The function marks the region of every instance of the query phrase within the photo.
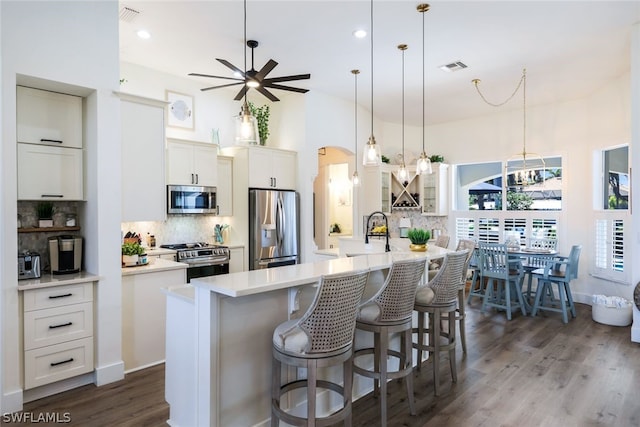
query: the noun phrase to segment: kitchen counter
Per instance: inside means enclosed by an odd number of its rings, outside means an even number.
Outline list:
[[[170,425],[224,426],[229,425],[265,425],[270,416],[272,334],[277,325],[290,319],[299,318],[313,301],[318,281],[322,275],[366,269],[371,270],[364,295],[371,295],[384,281],[388,270],[394,261],[419,258],[425,261],[443,257],[449,250],[430,246],[427,252],[399,251],[338,258],[316,262],[192,279],[191,286],[163,289],[167,302],[167,349],[181,349],[167,354],[165,368],[165,395],[170,407]],[[366,395],[372,388],[371,380],[354,377],[354,396]],[[359,344],[373,342],[369,334],[357,331],[356,340]],[[326,375],[337,375],[338,371],[328,369]],[[296,400],[289,403],[295,405],[301,403]]]
[[[147,265],[131,267],[124,267],[120,270],[122,271],[122,276],[127,276],[140,274],[153,273],[157,272],[183,269],[187,270],[188,264],[162,259],[156,259],[149,262]]]
[[[96,282],[100,280],[100,276],[83,271],[78,273],[58,275],[54,275],[49,273],[43,274],[41,278],[35,279],[20,280],[18,286],[19,291],[65,285],[90,282]]]

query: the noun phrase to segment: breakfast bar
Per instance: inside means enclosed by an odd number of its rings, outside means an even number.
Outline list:
[[[338,258],[330,260],[195,279],[188,285],[166,289],[167,301],[167,348],[165,396],[170,406],[170,425],[227,426],[268,425],[270,413],[271,362],[272,334],[277,325],[287,320],[301,316],[313,299],[321,275],[369,269],[370,273],[364,298],[373,294],[384,281],[386,273],[394,261],[424,257],[425,262],[442,257],[449,251],[432,245],[427,252],[399,251]],[[373,382],[357,377],[354,382],[354,399],[364,395],[372,390]],[[318,407],[329,411],[333,403],[327,397]],[[356,336],[356,346],[362,337]]]

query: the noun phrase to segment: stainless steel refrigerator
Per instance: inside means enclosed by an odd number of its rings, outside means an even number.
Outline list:
[[[254,270],[300,263],[299,242],[299,196],[297,192],[288,190],[277,190],[249,189],[249,269]]]

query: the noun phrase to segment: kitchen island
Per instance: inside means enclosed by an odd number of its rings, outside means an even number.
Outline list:
[[[424,258],[425,262],[444,256],[448,251],[431,245],[427,252],[405,252],[375,253],[366,255],[202,278],[193,279],[190,287],[182,286],[167,290],[167,347],[172,349],[170,358],[167,350],[165,395],[170,406],[170,425],[233,426],[268,425],[270,417],[271,358],[273,330],[282,322],[302,315],[311,302],[316,290],[315,286],[322,275],[369,269],[371,273],[364,298],[373,293],[383,282],[387,271],[395,260]],[[372,381],[355,376],[354,398],[364,395],[372,389]],[[320,397],[319,408],[328,411],[336,403]],[[364,338],[356,335],[356,345]],[[338,371],[327,374],[337,376]],[[292,406],[300,402],[289,402]]]

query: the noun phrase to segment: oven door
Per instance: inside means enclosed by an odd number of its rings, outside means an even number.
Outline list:
[[[191,278],[196,278],[212,276],[224,274],[229,274],[229,263],[224,263],[222,264],[196,265],[190,265],[187,269],[187,283],[190,283]]]

